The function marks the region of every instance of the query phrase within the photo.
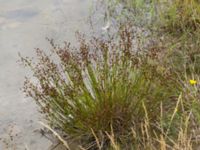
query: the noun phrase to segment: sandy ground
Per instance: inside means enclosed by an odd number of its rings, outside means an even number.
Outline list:
[[[26,149],[33,150],[47,150],[52,143],[46,138],[39,133],[41,126],[37,123],[41,118],[37,110],[37,107],[33,100],[25,98],[20,88],[23,84],[24,76],[29,73],[23,68],[19,66],[16,62],[18,59],[18,52],[25,56],[34,56],[34,48],[41,47],[39,48],[48,49],[49,44],[45,39],[45,37],[53,38],[58,42],[65,40],[69,40],[74,42],[74,33],[77,29],[82,32],[87,32],[89,28],[86,21],[88,17],[92,0],[0,0],[0,150],[22,150]]]

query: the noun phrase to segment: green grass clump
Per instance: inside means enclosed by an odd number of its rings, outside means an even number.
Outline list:
[[[54,128],[58,128],[70,138],[79,143],[87,149],[107,149],[111,148],[116,149],[155,149],[161,146],[172,147],[177,146],[181,147],[183,145],[180,141],[185,139],[184,145],[188,142],[190,131],[187,127],[191,120],[197,122],[192,117],[199,113],[198,107],[193,107],[199,105],[198,98],[199,100],[198,87],[195,85],[189,85],[189,79],[194,79],[199,81],[197,74],[188,74],[188,76],[182,76],[187,73],[184,66],[182,72],[180,72],[172,67],[170,60],[165,57],[163,49],[158,47],[149,48],[148,52],[136,51],[131,50],[133,45],[132,40],[133,35],[130,27],[121,27],[119,30],[119,39],[101,40],[95,37],[88,41],[82,36],[78,35],[78,47],[73,47],[67,42],[63,48],[57,45],[50,39],[52,47],[51,55],[47,55],[40,49],[36,49],[37,61],[34,62],[28,58],[21,57],[21,61],[33,71],[33,78],[27,78],[24,85],[24,92],[35,100],[40,107],[41,112],[44,113],[50,125]],[[191,147],[190,141],[188,146]]]
[[[49,40],[52,47],[51,54],[47,55],[42,49],[36,49],[37,59],[36,61],[21,57],[21,60],[25,66],[29,67],[33,73],[33,77],[26,79],[24,86],[24,91],[28,96],[33,98],[40,107],[40,111],[44,114],[53,131],[57,129],[68,136],[69,141],[75,141],[76,145],[81,145],[81,149],[94,149],[105,150],[109,149],[118,150],[128,149],[145,150],[187,150],[198,149],[199,143],[199,139],[195,138],[199,135],[200,111],[200,77],[200,39],[199,35],[200,15],[200,5],[198,0],[181,0],[168,1],[123,0],[124,4],[133,10],[134,18],[129,19],[136,23],[146,24],[146,19],[152,19],[148,25],[158,28],[159,35],[162,34],[163,40],[158,44],[154,44],[145,51],[143,49],[136,51],[133,50],[133,41],[136,37],[132,31],[132,27],[128,26],[122,26],[117,33],[120,37],[103,40],[94,37],[87,41],[84,36],[78,35],[78,39],[77,47],[71,46],[67,41],[63,47],[55,44],[53,40]],[[57,135],[62,142],[66,140]]]

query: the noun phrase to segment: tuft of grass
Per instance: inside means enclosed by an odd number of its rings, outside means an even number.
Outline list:
[[[40,107],[41,112],[44,113],[52,129],[58,128],[71,139],[79,143],[86,149],[112,149],[116,150],[125,149],[157,149],[159,148],[164,149],[173,148],[180,149],[183,147],[190,149],[192,145],[191,139],[193,136],[191,132],[197,126],[199,110],[199,80],[199,73],[195,71],[189,74],[185,65],[179,70],[174,67],[174,61],[167,48],[155,46],[146,51],[132,51],[134,32],[133,34],[129,25],[120,27],[118,39],[111,38],[108,40],[102,40],[94,37],[87,41],[84,36],[78,34],[78,40],[77,47],[72,46],[66,42],[64,47],[55,44],[53,40],[49,40],[52,46],[51,54],[48,55],[40,49],[36,49],[37,61],[33,61],[28,58],[21,57],[21,62],[26,66],[30,68],[33,73],[33,78],[26,78],[24,85],[24,91],[28,96],[33,98]],[[187,84],[191,78],[197,80],[198,85],[193,85]]]
[[[175,150],[187,150],[198,149],[199,144],[199,140],[200,106],[200,53],[199,49],[200,43],[199,35],[200,15],[200,5],[198,0],[175,0],[171,1],[157,0],[150,1],[140,0],[123,0],[125,6],[131,8],[135,18],[128,18],[145,25],[150,18],[150,24],[158,29],[162,27],[166,33],[171,34],[164,34],[164,40],[158,44],[154,44],[145,51],[142,49],[137,51],[133,50],[134,38],[135,34],[130,26],[121,26],[116,34],[120,36],[116,38],[111,37],[107,40],[102,40],[94,37],[88,40],[82,35],[78,34],[77,38],[78,42],[76,47],[71,46],[67,41],[63,47],[55,44],[53,40],[49,40],[52,47],[50,56],[40,49],[36,49],[37,60],[35,61],[25,57],[21,57],[21,62],[26,66],[30,68],[33,73],[33,77],[27,78],[24,84],[24,91],[28,96],[33,98],[40,107],[40,111],[44,114],[50,125],[44,125],[51,130],[66,147],[68,150],[70,147],[63,137],[57,134],[56,129],[61,130],[63,134],[67,135],[69,141],[74,141],[78,143],[80,149],[119,150],[127,149],[150,150]],[[173,32],[178,36],[173,36]]]

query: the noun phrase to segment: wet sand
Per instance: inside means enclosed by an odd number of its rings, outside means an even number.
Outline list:
[[[47,150],[51,144],[51,141],[41,135],[40,131],[41,125],[37,124],[42,118],[38,112],[37,107],[33,100],[28,98],[24,98],[24,94],[20,90],[23,84],[24,76],[30,73],[27,70],[19,66],[17,62],[18,58],[18,51],[24,56],[34,56],[34,48],[39,47],[48,51],[49,44],[45,39],[45,37],[54,38],[56,42],[60,42],[64,40],[70,40],[73,44],[74,40],[74,32],[78,30],[85,33],[89,30],[89,26],[87,20],[92,1],[90,0],[23,0],[0,0],[0,150],[22,150],[26,149],[35,150]]]

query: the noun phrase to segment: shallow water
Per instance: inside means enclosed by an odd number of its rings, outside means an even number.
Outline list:
[[[45,39],[45,37],[53,38],[58,42],[65,40],[69,40],[73,43],[75,43],[74,38],[74,32],[78,30],[85,33],[90,30],[87,21],[89,15],[92,1],[90,0],[16,0],[0,0],[0,150],[21,150],[25,149],[36,150],[47,150],[51,144],[51,141],[41,135],[39,131],[41,127],[38,122],[41,118],[37,110],[37,107],[31,99],[24,98],[24,94],[19,90],[23,83],[24,77],[28,72],[17,64],[18,56],[18,52],[25,56],[34,56],[34,48],[39,47],[48,50],[49,44]]]

